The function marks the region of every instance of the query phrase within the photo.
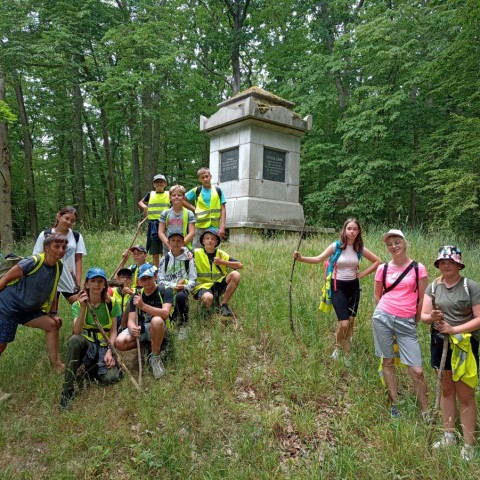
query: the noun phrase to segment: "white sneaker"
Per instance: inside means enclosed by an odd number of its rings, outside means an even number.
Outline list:
[[[149,362],[152,368],[153,374],[153,376],[157,379],[158,379],[164,375],[165,371],[160,355],[154,355],[152,352],[149,357]]]
[[[464,444],[464,445],[461,450],[460,455],[462,459],[466,462],[469,462],[473,460],[475,455],[474,449],[473,445],[468,444]]]
[[[441,439],[437,441],[432,444],[432,448],[435,449],[451,446],[456,444],[456,438],[454,433],[452,432],[444,432],[444,434]]]
[[[340,355],[340,350],[336,348],[335,348],[331,356],[332,359],[337,360],[339,359]]]

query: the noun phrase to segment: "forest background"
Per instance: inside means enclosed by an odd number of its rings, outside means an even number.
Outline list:
[[[111,229],[138,219],[137,201],[151,188],[151,177],[161,171],[171,184],[195,185],[197,168],[208,164],[209,140],[199,130],[199,116],[215,113],[218,103],[255,84],[295,103],[298,115],[313,114],[313,130],[302,140],[301,201],[311,224],[337,227],[347,216],[356,215],[364,222],[451,230],[469,236],[479,228],[480,124],[480,2],[474,0],[87,0],[0,0],[0,247],[36,234],[52,223],[54,213],[65,204],[76,205],[83,228]]]

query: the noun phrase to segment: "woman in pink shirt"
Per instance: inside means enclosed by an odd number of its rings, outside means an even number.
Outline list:
[[[424,294],[428,281],[426,268],[422,264],[418,264],[410,259],[407,254],[407,243],[402,231],[393,229],[384,235],[383,239],[392,258],[391,262],[379,266],[375,276],[375,288],[374,293],[377,306],[373,315],[373,330],[376,356],[383,358],[383,372],[391,403],[391,414],[393,418],[401,416],[395,404],[397,397],[397,381],[394,371],[394,337],[398,343],[401,362],[408,366],[408,370],[413,380],[414,387],[422,412],[427,412],[428,406],[426,387],[423,373],[421,352],[416,329],[420,318]]]

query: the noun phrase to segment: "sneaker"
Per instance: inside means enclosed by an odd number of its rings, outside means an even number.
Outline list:
[[[188,335],[188,332],[186,327],[180,327],[178,331],[178,340],[182,341],[186,339]]]
[[[11,394],[3,392],[4,391],[0,390],[0,402],[2,402],[8,400],[11,396]]]
[[[435,449],[451,446],[456,444],[456,438],[454,433],[452,432],[444,432],[444,434],[441,439],[437,441],[432,444],[432,448]]]
[[[398,410],[395,404],[392,404],[391,407],[391,417],[394,418],[399,419],[401,417],[401,413]]]
[[[460,455],[463,461],[468,462],[472,461],[474,458],[475,454],[473,445],[468,444],[464,444],[464,445],[461,450]]]
[[[222,304],[220,308],[220,315],[222,316],[229,317],[233,317],[233,313],[228,305],[229,304]]]
[[[62,393],[59,406],[61,410],[68,410],[75,396],[74,390],[63,390]]]
[[[152,368],[153,374],[153,376],[157,379],[158,379],[164,375],[165,371],[160,355],[154,355],[152,352],[149,357],[149,361]]]
[[[337,360],[340,358],[340,350],[336,348],[335,348],[331,356],[332,359]]]

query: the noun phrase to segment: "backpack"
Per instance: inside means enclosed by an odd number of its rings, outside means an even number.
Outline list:
[[[0,278],[2,278],[11,268],[17,264],[23,259],[28,257],[19,256],[13,253],[10,253],[5,256],[5,259],[1,262],[0,267]],[[44,261],[44,257],[38,254],[32,256],[34,259],[34,268],[26,275],[30,275],[34,273],[40,268]]]
[[[341,249],[342,243],[339,239],[335,243],[335,248],[334,252],[329,259],[329,260],[324,262],[324,277],[327,278],[328,274],[332,272],[332,277],[334,281],[334,288],[336,292],[336,264],[343,250]],[[363,255],[363,251],[361,252],[356,252],[359,261],[361,260]]]
[[[80,233],[77,231],[72,230],[73,235],[76,243],[78,244],[80,236]],[[52,234],[52,228],[48,228],[50,229],[45,229],[43,232],[45,237]]]
[[[200,186],[197,186],[195,191],[196,199],[197,200],[201,192],[202,188],[201,184]],[[220,187],[216,186],[215,187],[216,191],[219,197],[221,198],[221,191]]]

